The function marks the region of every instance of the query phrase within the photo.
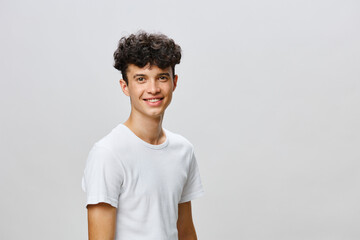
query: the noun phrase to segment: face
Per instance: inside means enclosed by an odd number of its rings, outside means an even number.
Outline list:
[[[172,94],[176,87],[177,81],[177,75],[173,76],[171,66],[165,69],[161,69],[154,65],[150,66],[149,64],[142,68],[137,67],[136,65],[130,64],[127,70],[128,85],[122,78],[120,82],[121,87],[125,95],[129,96],[131,101],[131,114],[139,114],[143,116],[154,117],[162,117],[172,98]]]

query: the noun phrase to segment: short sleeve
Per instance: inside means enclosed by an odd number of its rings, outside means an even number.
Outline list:
[[[194,151],[192,151],[191,157],[188,174],[186,182],[184,186],[182,194],[179,203],[190,201],[203,195],[204,193],[203,185],[202,184],[199,170]]]
[[[104,202],[109,204],[114,207],[118,207],[118,200],[122,189],[122,185],[124,177],[123,170],[120,163],[111,150],[99,145],[95,144],[90,151],[87,159],[83,177],[82,180],[82,188],[85,193],[86,191],[86,205],[91,204],[96,204],[100,202]]]

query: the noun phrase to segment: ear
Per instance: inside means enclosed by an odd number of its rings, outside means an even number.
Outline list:
[[[175,75],[173,81],[173,91],[174,91],[177,85],[178,75]]]
[[[131,95],[129,93],[127,82],[126,84],[125,80],[121,79],[120,80],[119,82],[122,90],[125,95],[127,96]]]

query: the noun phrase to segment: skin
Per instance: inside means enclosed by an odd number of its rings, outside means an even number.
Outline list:
[[[121,88],[125,95],[130,97],[131,105],[131,112],[129,118],[124,124],[136,134],[141,139],[151,144],[157,145],[162,143],[167,139],[162,128],[162,123],[165,111],[171,102],[173,92],[177,85],[178,75],[173,76],[171,67],[161,69],[154,65],[149,64],[142,68],[129,64],[127,72],[128,84],[122,79],[119,81]],[[101,203],[93,205],[88,205],[88,222],[89,240],[113,240],[115,235],[117,209],[106,203]],[[179,240],[197,240],[195,228],[193,223],[191,207],[191,201],[178,204],[178,219],[177,223],[178,235]],[[151,97],[159,97],[163,98],[162,103],[158,106],[149,106],[143,99]]]
[[[189,202],[182,203],[178,205],[178,219],[177,223],[178,235],[178,239],[181,240],[197,240],[197,237],[195,228],[193,223],[191,205],[191,201],[187,201]]]
[[[162,143],[165,141],[166,137],[163,132],[162,127],[162,123],[165,111],[172,99],[173,91],[176,89],[178,76],[172,77],[173,75],[171,67],[165,69],[161,69],[156,66],[152,66],[149,64],[142,68],[140,68],[130,63],[127,70],[128,86],[122,78],[120,81],[121,88],[125,95],[130,97],[131,105],[131,112],[129,118],[124,124],[128,127],[139,137],[148,143],[157,145]],[[150,106],[143,100],[146,98],[157,97],[159,96],[164,98],[161,105],[156,107]]]
[[[93,205],[87,205],[88,213],[88,232],[89,240],[114,240],[115,235],[116,223],[116,217],[117,209],[106,203],[100,203]]]

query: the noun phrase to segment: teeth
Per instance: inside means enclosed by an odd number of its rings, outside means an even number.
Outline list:
[[[161,99],[149,99],[146,101],[152,102],[156,102],[160,100]]]

